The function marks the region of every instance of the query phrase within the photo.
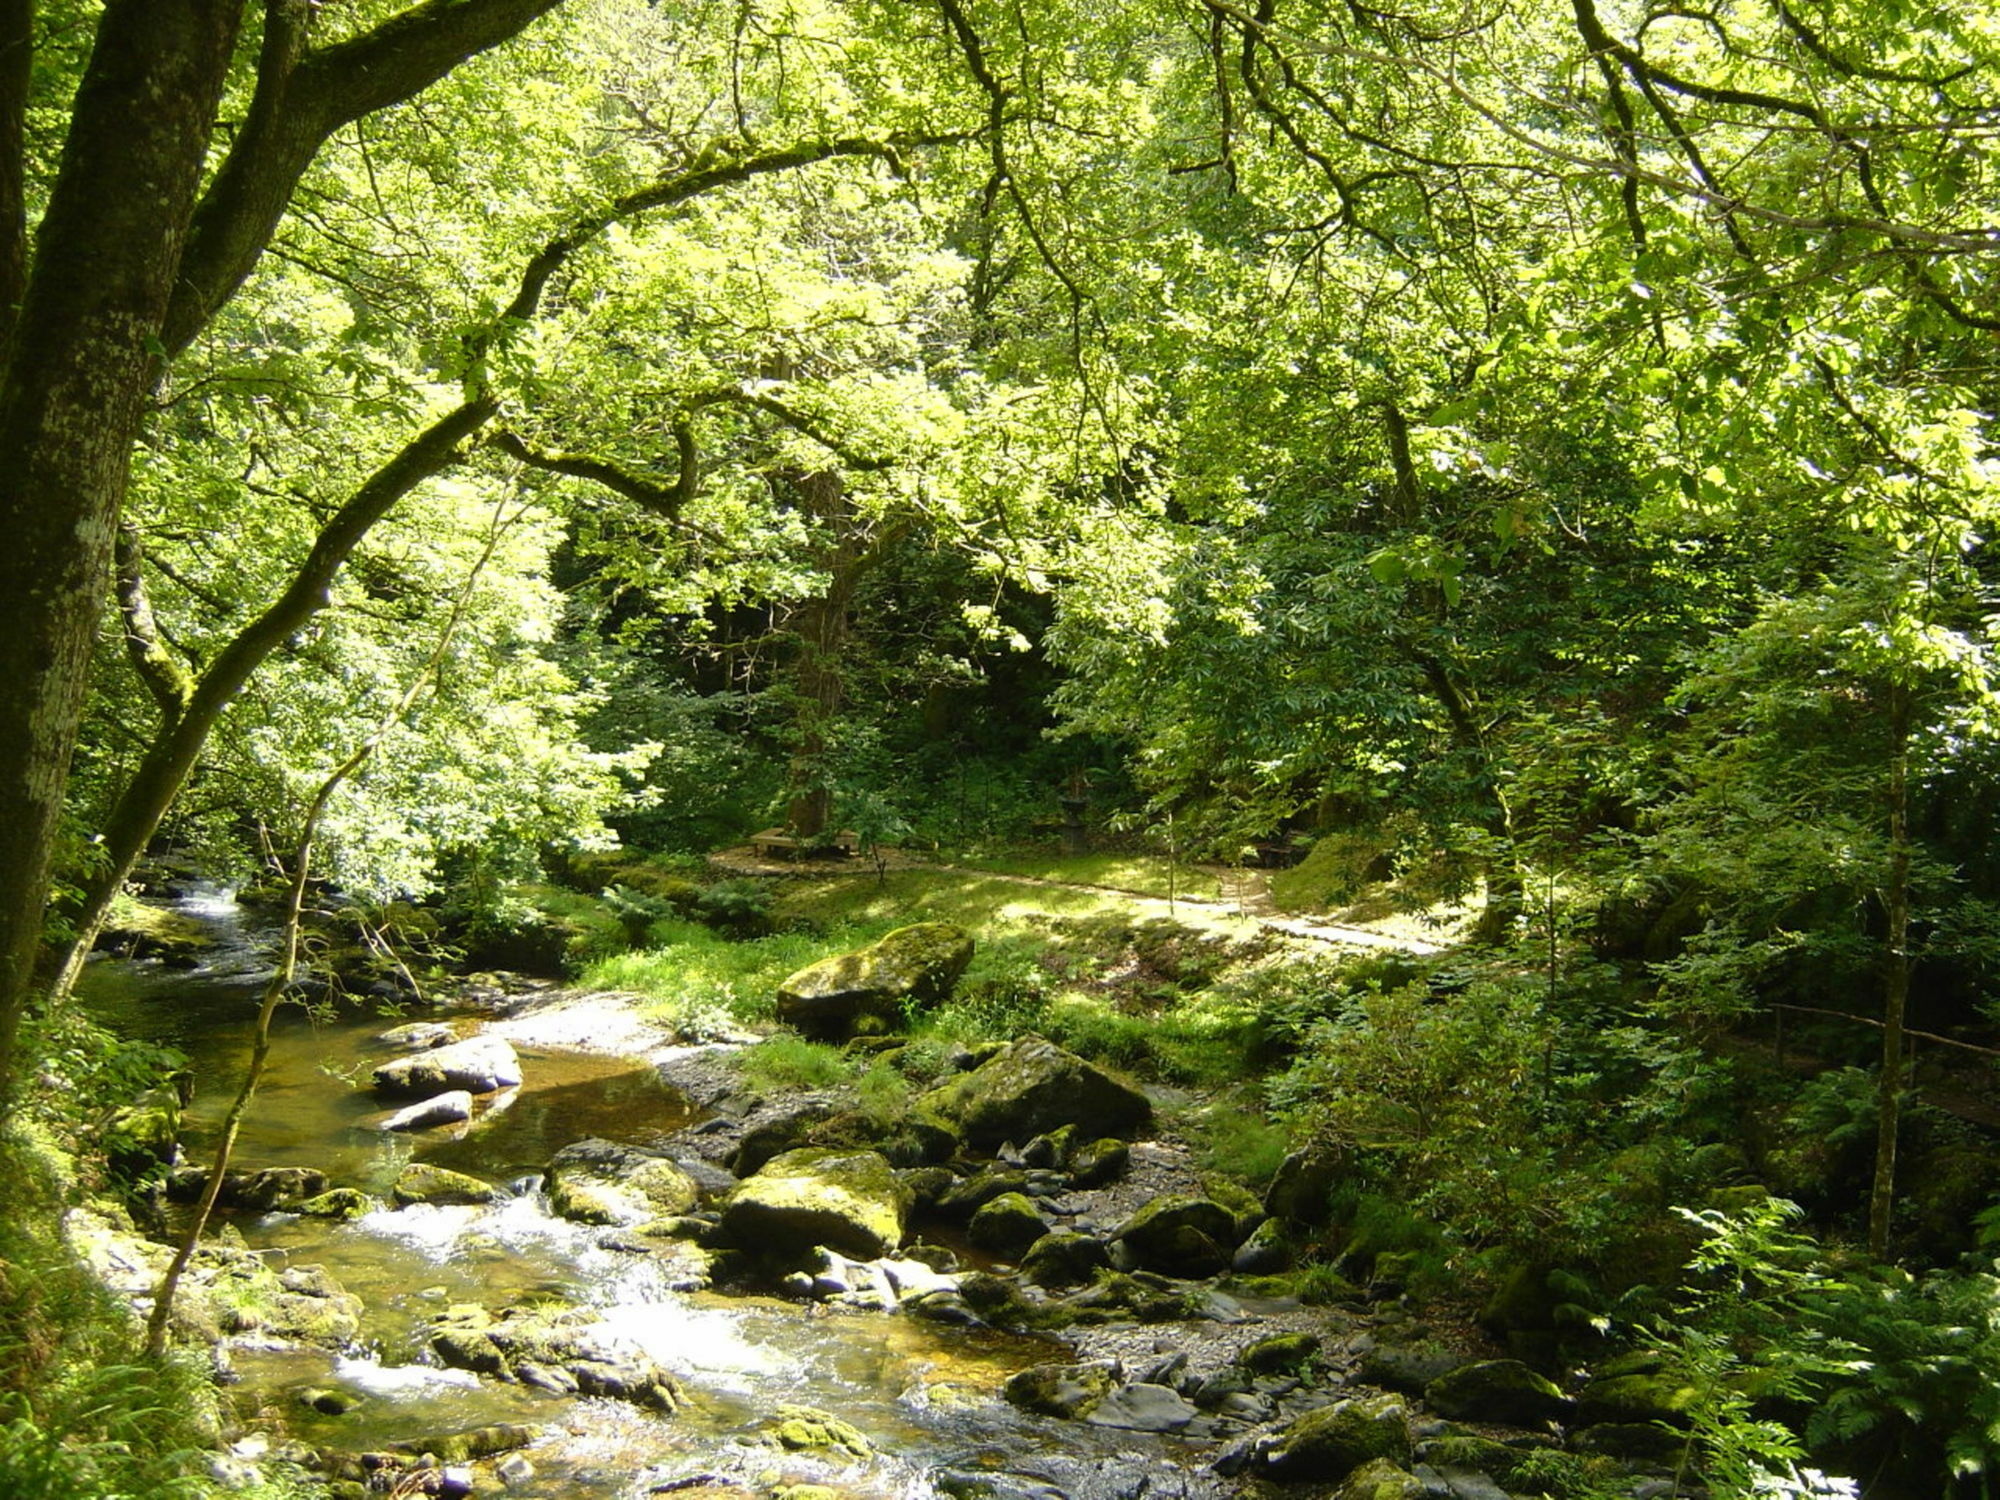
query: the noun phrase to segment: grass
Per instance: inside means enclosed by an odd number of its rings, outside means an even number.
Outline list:
[[[857,1060],[837,1047],[811,1042],[788,1032],[779,1032],[742,1052],[738,1064],[746,1081],[770,1090],[824,1090],[855,1080],[861,1069]]]
[[[1269,1119],[1257,1101],[1232,1092],[1188,1113],[1181,1126],[1192,1139],[1204,1169],[1261,1192],[1270,1182],[1291,1147],[1290,1131]]]
[[[754,1023],[770,1019],[776,988],[789,974],[825,956],[867,945],[899,922],[887,920],[843,922],[817,932],[791,931],[751,940],[733,940],[698,922],[666,917],[650,925],[645,948],[601,957],[587,966],[581,980],[587,987],[628,990],[651,998],[662,1015],[679,1023],[714,1012],[740,1023]]]
[[[1163,899],[1174,897],[1214,900],[1223,894],[1220,881],[1212,871],[1154,855],[1121,853],[1097,853],[1081,855],[1013,853],[987,856],[969,856],[957,861],[964,866],[999,873],[1101,888]]]
[[[0,1142],[0,1178],[9,1184],[10,1212],[0,1220],[0,1492],[14,1500],[84,1500],[123,1494],[192,1499],[210,1491],[200,1456],[210,1437],[203,1415],[213,1411],[212,1393],[192,1361],[147,1362],[140,1353],[141,1334],[128,1308],[93,1278],[62,1235],[63,1210],[76,1198],[69,1160],[51,1138],[16,1122]]]

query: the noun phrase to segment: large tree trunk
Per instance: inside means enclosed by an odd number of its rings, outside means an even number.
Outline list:
[[[849,614],[866,546],[857,532],[843,477],[836,470],[800,476],[794,480],[803,510],[830,533],[831,544],[821,559],[829,572],[826,592],[799,604],[792,620],[800,644],[790,672],[798,703],[787,812],[789,831],[802,840],[818,839],[833,821],[833,798],[826,765],[832,739],[832,728],[845,700],[845,660]]]
[[[1909,929],[1911,908],[1908,774],[1911,707],[1909,687],[1900,684],[1891,689],[1890,722],[1891,741],[1888,796],[1890,867],[1885,894],[1888,925],[1882,1035],[1882,1060],[1878,1085],[1878,1136],[1870,1198],[1869,1249],[1876,1261],[1887,1260],[1894,1201],[1904,1070],[1905,1024],[1910,985]]]
[[[265,38],[251,108],[197,213],[197,195],[246,0],[107,0],[77,95],[54,188],[27,255],[23,145],[34,7],[22,0],[0,3],[0,353],[0,630],[12,657],[0,680],[0,1115],[13,1101],[20,1027],[33,985],[54,842],[131,455],[160,363],[195,337],[252,269],[302,174],[326,139],[344,124],[418,93],[466,58],[506,40],[562,0],[427,0],[324,50],[306,46],[315,7],[307,0],[263,0]]]
[[[240,0],[109,0],[75,104],[61,167],[43,220],[0,380],[0,626],[11,659],[0,677],[0,1110],[12,1101],[18,1032],[33,982],[52,850],[84,696],[89,658],[107,583],[115,528],[213,122],[235,40]]]

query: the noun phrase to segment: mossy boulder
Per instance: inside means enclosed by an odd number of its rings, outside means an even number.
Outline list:
[[[273,1341],[337,1350],[352,1341],[360,1330],[361,1299],[345,1292],[324,1268],[316,1266],[288,1267],[280,1272],[249,1252],[218,1245],[205,1247],[197,1256],[189,1301],[200,1308],[199,1318],[220,1334],[253,1335],[260,1341]]]
[[[1125,1142],[1112,1137],[1102,1137],[1079,1146],[1069,1155],[1068,1168],[1071,1184],[1079,1189],[1106,1185],[1121,1178],[1130,1166],[1130,1148]]]
[[[391,1196],[399,1207],[420,1204],[444,1205],[485,1204],[496,1201],[501,1195],[500,1189],[475,1177],[426,1163],[409,1163],[399,1174],[391,1188]]]
[[[1423,1481],[1399,1465],[1386,1458],[1378,1458],[1365,1463],[1351,1473],[1336,1492],[1334,1500],[1425,1500],[1429,1493]]]
[[[969,1218],[986,1204],[1006,1195],[1025,1195],[1028,1177],[1021,1171],[996,1165],[990,1165],[952,1183],[937,1196],[934,1206],[938,1216],[946,1218]]]
[[[535,1385],[559,1393],[611,1397],[671,1413],[681,1407],[685,1396],[676,1378],[644,1356],[632,1352],[599,1313],[555,1303],[540,1303],[495,1314],[475,1304],[455,1304],[433,1319],[427,1334],[432,1351],[444,1365]]]
[[[777,1018],[808,1036],[833,1039],[897,1029],[906,1012],[944,999],[972,959],[973,941],[969,933],[954,924],[930,921],[896,929],[866,948],[825,958],[796,972],[783,981],[777,993]]]
[[[216,945],[215,936],[203,923],[181,912],[122,897],[113,903],[112,910],[97,940],[97,947],[130,958],[151,958],[170,968],[194,968],[209,957]]]
[[[1049,1364],[1034,1366],[1010,1376],[1003,1389],[1005,1400],[1026,1411],[1066,1419],[1083,1419],[1101,1403],[1118,1384],[1118,1367],[1108,1360],[1077,1364]]]
[[[1031,1245],[1022,1257],[1020,1269],[1026,1279],[1042,1287],[1074,1286],[1090,1281],[1097,1271],[1109,1264],[1105,1245],[1094,1236],[1070,1229],[1057,1229],[1044,1234]]]
[[[1288,1270],[1292,1261],[1292,1248],[1282,1222],[1275,1218],[1266,1218],[1254,1227],[1232,1255],[1231,1269],[1240,1275],[1272,1275]]]
[[[1174,1194],[1155,1197],[1120,1225],[1113,1238],[1123,1244],[1135,1265],[1176,1277],[1206,1277],[1227,1269],[1236,1239],[1237,1218],[1229,1209],[1207,1197]]]
[[[225,1173],[217,1199],[218,1206],[258,1211],[293,1210],[301,1203],[328,1190],[326,1174],[315,1168],[289,1166]],[[168,1196],[177,1201],[194,1201],[202,1195],[211,1173],[201,1166],[181,1166],[170,1172],[166,1185]]]
[[[1667,1424],[1680,1427],[1688,1425],[1689,1413],[1701,1395],[1698,1387],[1666,1371],[1636,1371],[1603,1375],[1587,1383],[1577,1396],[1577,1418],[1582,1424]]]
[[[1017,1258],[1045,1235],[1049,1227],[1031,1199],[1020,1193],[1005,1193],[989,1201],[974,1213],[969,1224],[968,1235],[974,1246],[1009,1259]]]
[[[303,1216],[344,1220],[359,1218],[372,1210],[376,1201],[358,1189],[342,1187],[332,1189],[299,1203],[296,1211]]]
[[[1322,1147],[1312,1147],[1292,1152],[1284,1158],[1264,1195],[1263,1206],[1271,1217],[1282,1222],[1311,1226],[1325,1224],[1329,1213],[1330,1197],[1340,1178],[1342,1161],[1333,1150]]]
[[[1237,1361],[1242,1369],[1252,1375],[1296,1372],[1304,1367],[1320,1349],[1321,1341],[1318,1335],[1308,1332],[1292,1332],[1268,1335],[1251,1343],[1239,1353]]]
[[[865,1460],[873,1456],[874,1449],[863,1433],[852,1425],[819,1409],[785,1404],[763,1427],[760,1434],[762,1440],[788,1452],[840,1454],[856,1460]]]
[[[801,1265],[810,1262],[814,1248],[825,1246],[862,1259],[872,1259],[895,1249],[902,1241],[911,1197],[890,1163],[877,1152],[803,1147],[775,1157],[726,1197],[717,1231],[718,1243],[743,1250],[768,1262]]]
[[[1352,1398],[1304,1413],[1282,1429],[1264,1458],[1268,1477],[1289,1482],[1337,1483],[1373,1460],[1387,1460],[1399,1465],[1410,1463],[1412,1455],[1408,1409],[1399,1397]]]
[[[685,1215],[697,1206],[701,1192],[691,1176],[672,1161],[598,1141],[586,1141],[558,1152],[544,1173],[551,1211],[573,1221],[598,1225],[628,1226]]]
[[[1552,1382],[1518,1360],[1489,1360],[1464,1365],[1432,1381],[1425,1389],[1425,1399],[1431,1407],[1449,1419],[1531,1426],[1567,1417],[1574,1404]]]
[[[387,1451],[415,1456],[430,1455],[445,1464],[464,1464],[529,1447],[542,1435],[541,1429],[524,1424],[502,1423],[463,1431],[428,1433],[418,1438],[396,1441],[387,1445]]]
[[[916,1101],[916,1110],[955,1128],[972,1146],[993,1147],[1008,1141],[1022,1141],[1069,1126],[1085,1136],[1126,1136],[1143,1127],[1151,1118],[1151,1103],[1139,1089],[1041,1037],[1029,1036],[1007,1044],[977,1068],[952,1078]]]

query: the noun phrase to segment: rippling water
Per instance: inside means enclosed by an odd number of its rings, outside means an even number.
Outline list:
[[[346,1224],[275,1213],[236,1221],[247,1242],[287,1265],[321,1265],[366,1304],[359,1346],[341,1354],[277,1349],[239,1355],[238,1407],[254,1427],[349,1451],[506,1421],[544,1425],[547,1435],[526,1453],[540,1475],[524,1496],[634,1497],[673,1479],[709,1473],[765,1487],[791,1478],[837,1484],[866,1495],[926,1500],[938,1466],[1047,1470],[1069,1461],[1121,1476],[1099,1492],[1136,1494],[1148,1487],[1143,1472],[1175,1454],[1172,1443],[1027,1416],[1002,1403],[996,1391],[1012,1371],[1064,1355],[1048,1342],[894,1315],[837,1313],[774,1299],[676,1291],[673,1260],[603,1248],[601,1230],[552,1217],[540,1192],[526,1191],[489,1206],[382,1209]],[[522,1049],[525,1086],[456,1135],[387,1136],[369,1127],[382,1105],[356,1083],[393,1052],[374,1039],[395,1018],[346,1010],[330,1017],[291,1007],[281,1012],[268,1071],[237,1150],[237,1166],[312,1165],[337,1183],[381,1191],[409,1159],[431,1161],[502,1184],[538,1172],[558,1148],[589,1135],[646,1145],[682,1128],[694,1117],[685,1099],[633,1060]],[[610,1338],[674,1371],[690,1392],[686,1409],[669,1418],[613,1400],[568,1398],[435,1366],[420,1336],[426,1321],[451,1303],[474,1302],[497,1311],[533,1294],[601,1310]],[[180,973],[124,963],[93,963],[80,993],[97,1014],[125,1030],[172,1042],[190,1054],[199,1086],[188,1137],[196,1156],[246,1068],[261,968],[254,934],[226,894],[207,890],[178,904],[213,926],[223,940],[208,968]],[[881,1454],[867,1463],[834,1463],[756,1445],[757,1426],[786,1403],[822,1408],[860,1427]],[[330,1418],[304,1407],[299,1391],[340,1386],[364,1398],[351,1414]]]

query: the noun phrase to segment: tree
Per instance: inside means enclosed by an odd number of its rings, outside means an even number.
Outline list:
[[[55,835],[131,456],[162,361],[194,337],[255,265],[302,172],[336,129],[419,92],[456,64],[517,34],[558,0],[434,0],[395,12],[377,26],[315,45],[321,11],[304,0],[267,0],[242,129],[204,187],[218,109],[231,78],[244,0],[108,0],[67,117],[59,165],[29,161],[24,126],[34,99],[32,0],[11,0],[0,13],[0,153],[0,338],[0,525],[11,540],[0,566],[0,620],[20,655],[0,694],[0,1108],[12,1104],[19,1024],[31,991]]]

